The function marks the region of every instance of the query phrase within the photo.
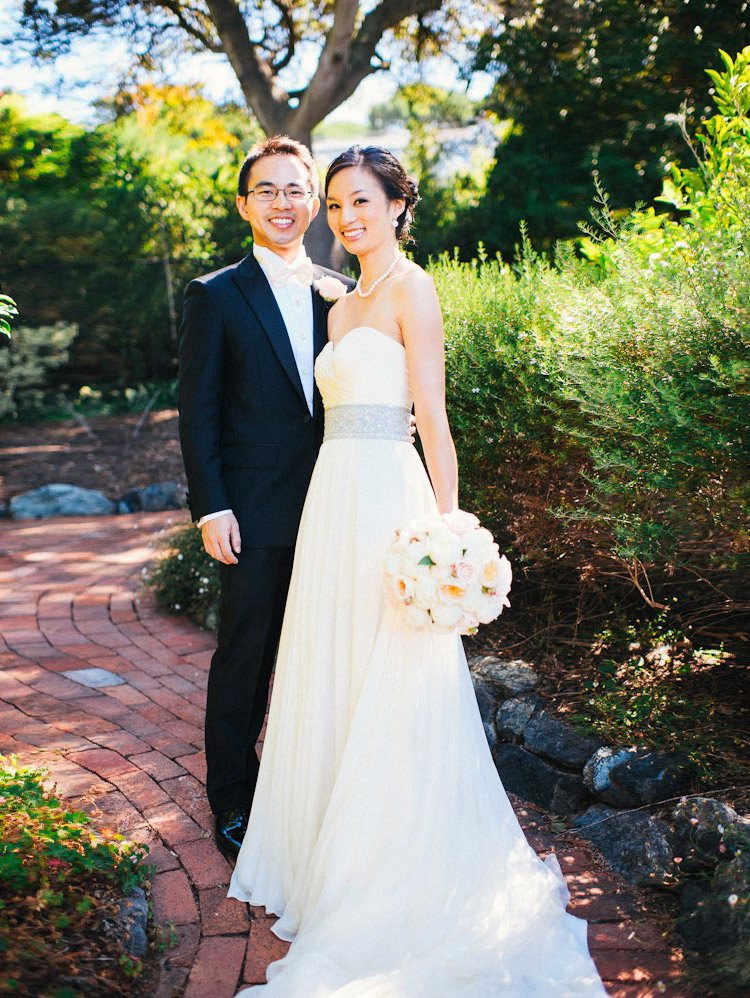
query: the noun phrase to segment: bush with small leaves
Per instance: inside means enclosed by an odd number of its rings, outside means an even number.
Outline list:
[[[147,870],[141,865],[148,847],[126,841],[122,835],[94,829],[86,813],[69,811],[44,786],[46,771],[17,766],[15,760],[0,758],[0,950],[2,957],[0,992],[41,995],[64,993],[69,985],[71,994],[79,992],[80,981],[86,982],[86,993],[127,995],[126,982],[134,967],[118,968],[117,959],[101,949],[118,951],[119,940],[111,934],[120,899],[145,879]]]

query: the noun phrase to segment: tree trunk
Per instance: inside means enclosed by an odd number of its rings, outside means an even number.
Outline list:
[[[346,265],[349,259],[348,255],[340,243],[336,241],[327,223],[324,192],[320,189],[321,207],[319,213],[313,221],[305,237],[305,246],[308,254],[314,263],[339,271]],[[303,143],[312,150],[312,138],[310,134],[297,134],[291,133],[292,137]],[[318,172],[326,173],[324,169]]]

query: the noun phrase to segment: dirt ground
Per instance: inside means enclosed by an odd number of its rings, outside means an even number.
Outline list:
[[[98,490],[111,499],[117,499],[130,489],[168,480],[185,483],[178,438],[176,409],[151,412],[134,437],[139,414],[93,417],[81,424],[72,420],[0,425],[0,504],[4,504],[15,495],[46,484],[63,483]]]

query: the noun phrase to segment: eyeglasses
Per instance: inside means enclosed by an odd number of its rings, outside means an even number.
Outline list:
[[[301,187],[294,184],[280,188],[269,183],[263,183],[248,191],[245,197],[253,196],[258,201],[270,203],[276,200],[279,194],[283,194],[290,203],[297,204],[301,204],[308,200],[312,195],[312,191],[307,191]]]

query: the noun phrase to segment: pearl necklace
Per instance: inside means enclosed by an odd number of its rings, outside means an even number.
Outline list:
[[[393,262],[383,274],[379,278],[375,280],[370,289],[366,292],[362,290],[361,283],[361,275],[356,285],[356,290],[359,296],[363,298],[366,298],[372,295],[378,285],[388,278],[393,271],[400,260],[401,256],[400,252],[398,252]]]

